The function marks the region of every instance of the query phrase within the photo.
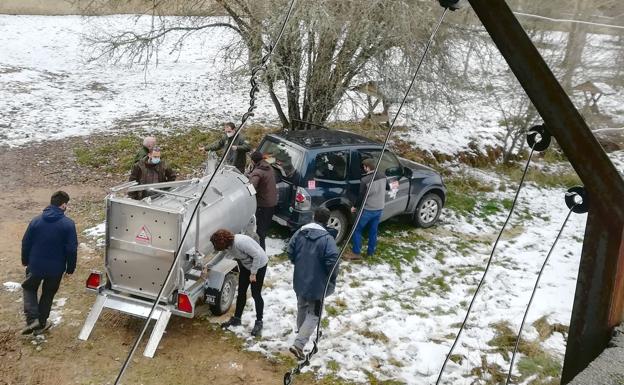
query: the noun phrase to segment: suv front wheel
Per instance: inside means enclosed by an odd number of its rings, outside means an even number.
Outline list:
[[[330,217],[328,221],[328,227],[334,228],[337,232],[336,243],[340,243],[344,238],[348,229],[348,221],[347,217],[344,212],[338,209],[335,209],[330,211]]]
[[[433,226],[438,219],[441,213],[442,203],[441,198],[437,195],[433,193],[427,193],[421,200],[418,205],[414,214],[414,221],[417,226],[423,228],[427,228]]]

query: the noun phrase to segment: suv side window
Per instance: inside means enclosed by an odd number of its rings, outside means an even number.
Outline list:
[[[348,152],[344,151],[332,151],[334,152],[319,153],[315,159],[315,168],[314,177],[319,179],[334,180],[345,180],[347,172],[347,160]]]
[[[401,176],[402,172],[401,166],[398,160],[394,154],[388,151],[385,151],[382,159],[379,166],[379,171],[384,173],[387,177],[397,176]],[[376,162],[379,158],[381,151],[379,150],[359,150],[361,161],[371,158]]]

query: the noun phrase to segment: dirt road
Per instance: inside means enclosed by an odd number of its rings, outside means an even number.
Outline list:
[[[67,214],[76,221],[79,233],[102,219],[102,204],[107,187],[123,180],[123,176],[99,175],[75,165],[72,148],[80,138],[15,149],[0,149],[0,179],[4,185],[0,198],[0,320],[0,384],[103,384],[112,383],[141,326],[141,320],[110,312],[102,315],[88,341],[78,341],[77,336],[95,297],[84,290],[84,281],[91,268],[102,268],[102,251],[96,248],[92,241],[81,236],[77,269],[73,277],[62,282],[53,311],[62,318],[59,324],[51,329],[43,341],[22,337],[18,332],[23,326],[21,289],[11,290],[1,284],[22,281],[24,270],[20,263],[20,240],[28,222],[46,206],[53,190],[65,189],[72,198]],[[207,316],[194,319],[173,317],[154,359],[148,359],[141,355],[145,342],[140,346],[125,377],[124,384],[280,384],[289,359],[282,357],[270,360],[258,354],[241,351],[242,342],[230,333],[219,330],[215,323],[218,319]],[[308,377],[301,383],[312,384],[316,382]]]

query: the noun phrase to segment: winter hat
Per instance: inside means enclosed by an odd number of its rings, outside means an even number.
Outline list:
[[[260,162],[263,158],[263,154],[261,152],[257,151],[254,151],[251,156],[251,160],[255,163],[256,163]]]

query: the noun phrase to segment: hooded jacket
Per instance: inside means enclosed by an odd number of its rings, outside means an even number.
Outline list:
[[[252,183],[256,190],[257,207],[273,207],[277,205],[278,198],[278,194],[276,186],[275,174],[272,167],[264,160],[262,160],[258,163],[257,163],[249,175],[250,182]]]
[[[336,262],[339,255],[339,252],[334,239],[322,226],[316,223],[311,223],[300,228],[292,237],[288,245],[287,252],[290,260],[294,265],[293,288],[298,297],[309,301],[322,300],[325,284],[333,266]],[[336,279],[338,272],[338,266],[332,274],[328,288],[327,295],[333,294],[335,288]]]
[[[23,236],[21,257],[23,265],[28,267],[29,272],[38,277],[55,277],[60,276],[65,272],[71,274],[75,271],[78,244],[76,230],[73,220],[65,216],[64,211],[55,205],[50,205],[44,209],[43,213],[32,220]]]

